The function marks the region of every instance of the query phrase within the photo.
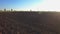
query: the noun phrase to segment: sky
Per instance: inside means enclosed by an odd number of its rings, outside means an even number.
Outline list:
[[[60,7],[59,3],[60,5],[60,0],[0,0],[0,9],[4,9],[4,8],[8,9],[21,10],[31,10],[29,9],[36,11],[60,11]]]

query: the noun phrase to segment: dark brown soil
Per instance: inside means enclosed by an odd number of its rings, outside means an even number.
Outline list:
[[[60,19],[59,21],[60,17],[59,19],[59,13],[55,13],[47,12],[42,12],[40,15],[39,12],[0,12],[0,30],[1,34],[59,34],[60,30],[59,31],[60,27],[59,28],[60,24]]]

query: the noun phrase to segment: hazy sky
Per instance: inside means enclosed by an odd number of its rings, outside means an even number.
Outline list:
[[[4,9],[4,8],[9,9],[13,8],[11,9],[22,10],[29,10],[30,9],[35,10],[48,11],[60,11],[60,0],[0,0],[0,9]]]

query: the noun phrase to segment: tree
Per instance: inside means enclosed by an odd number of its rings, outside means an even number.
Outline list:
[[[13,9],[10,10],[13,11]]]
[[[6,8],[3,10],[6,11]]]

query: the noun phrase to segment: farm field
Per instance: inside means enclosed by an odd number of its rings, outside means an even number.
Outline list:
[[[35,11],[31,12],[25,11],[21,12],[23,11],[17,12],[18,11],[14,12],[0,12],[0,30],[1,34],[60,34],[60,12],[33,12]]]

